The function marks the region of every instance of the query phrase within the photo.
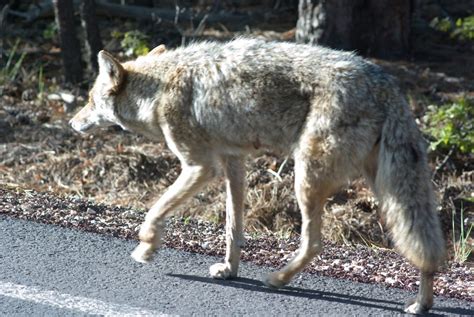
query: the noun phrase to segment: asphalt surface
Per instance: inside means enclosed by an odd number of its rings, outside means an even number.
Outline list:
[[[299,316],[314,315],[334,316],[349,315],[401,315],[404,301],[414,294],[398,289],[387,289],[376,285],[364,284],[306,274],[300,274],[288,287],[281,290],[273,290],[266,287],[260,282],[262,277],[272,269],[245,263],[241,263],[240,278],[229,281],[212,280],[208,274],[208,267],[221,259],[169,249],[161,249],[153,263],[146,265],[134,262],[129,256],[137,242],[41,224],[0,216],[0,316],[85,316],[94,315],[117,316],[146,315],[200,315]],[[440,297],[436,297],[433,313],[439,315],[474,315],[474,303]]]

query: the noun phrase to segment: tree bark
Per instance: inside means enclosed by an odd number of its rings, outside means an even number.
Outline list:
[[[410,28],[412,9],[412,0],[299,0],[299,18],[297,23],[296,40],[305,43],[326,45],[338,49],[355,50],[365,55],[387,58],[404,57],[410,53]]]
[[[0,59],[3,59],[4,55],[4,39],[6,31],[5,21],[8,9],[9,9],[9,5],[7,4],[1,7],[0,8]]]
[[[98,26],[96,14],[96,9],[95,0],[82,0],[80,5],[81,19],[82,26],[85,32],[86,44],[85,42],[87,58],[89,65],[92,70],[96,72],[98,69],[97,54],[103,47]]]
[[[75,84],[81,82],[83,76],[80,48],[80,43],[76,35],[74,19],[74,6],[72,0],[53,0],[55,14],[58,27],[61,50],[66,82]]]

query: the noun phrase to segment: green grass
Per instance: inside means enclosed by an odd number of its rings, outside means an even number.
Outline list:
[[[39,68],[38,75],[38,99],[42,102],[44,98],[45,84],[43,72],[43,65],[41,64]]]
[[[460,212],[461,213],[460,222],[460,229],[459,238],[456,242],[455,225],[455,216],[456,212],[453,207],[452,214],[452,237],[454,256],[454,260],[459,263],[463,263],[467,261],[474,247],[469,243],[470,234],[474,226],[472,223],[465,231],[464,216],[464,209],[462,206]]]
[[[15,80],[20,70],[24,59],[26,55],[26,52],[21,53],[19,57],[15,56],[18,54],[16,54],[20,41],[18,38],[8,55],[7,61],[5,65],[0,72],[0,83],[2,85]]]

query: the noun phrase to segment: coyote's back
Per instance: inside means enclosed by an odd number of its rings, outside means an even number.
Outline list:
[[[329,130],[347,129],[348,134],[353,132],[350,128],[358,125],[370,130],[380,130],[383,121],[386,93],[396,94],[391,79],[376,66],[351,53],[338,52],[321,47],[304,46],[288,43],[268,43],[254,40],[240,39],[226,44],[208,43],[200,43],[160,56],[164,63],[172,64],[170,78],[180,71],[182,81],[187,83],[192,89],[189,105],[193,118],[209,137],[220,143],[224,150],[230,145],[237,145],[233,150],[259,148],[280,152],[287,152],[295,148],[304,128],[312,128],[316,134],[327,135]],[[312,127],[304,126],[307,121],[316,117]],[[365,120],[359,121],[362,116]]]
[[[424,144],[406,101],[392,78],[375,65],[353,54],[320,47],[287,43],[272,43],[251,39],[237,39],[227,43],[199,43],[169,51],[163,46],[157,47],[149,55],[121,64],[106,52],[99,53],[100,73],[91,91],[89,103],[70,122],[77,131],[86,132],[99,125],[116,124],[154,139],[163,138],[182,163],[182,172],[177,180],[149,211],[139,233],[141,242],[132,255],[137,261],[149,262],[160,242],[165,217],[180,206],[223,169],[226,178],[227,200],[226,261],[211,266],[210,273],[214,278],[229,278],[237,276],[240,252],[243,242],[242,225],[245,182],[244,161],[246,155],[267,151],[292,155],[295,161],[295,193],[302,216],[301,246],[297,256],[280,271],[270,274],[264,282],[273,287],[285,286],[321,249],[321,217],[326,200],[350,180],[361,175],[365,176],[381,203],[382,213],[390,230],[397,249],[421,270],[421,282],[418,297],[407,304],[406,312],[417,313],[430,309],[433,302],[433,275],[444,256],[444,245],[432,191]]]

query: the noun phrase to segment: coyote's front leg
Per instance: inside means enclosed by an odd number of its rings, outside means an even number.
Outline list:
[[[240,258],[241,248],[244,244],[244,240],[242,231],[243,213],[243,207],[245,184],[245,172],[243,159],[239,157],[226,156],[223,160],[226,179],[226,189],[227,193],[226,204],[226,254],[224,263],[216,263],[210,267],[210,275],[214,278],[226,279],[238,276],[237,275]]]
[[[183,164],[183,169],[177,180],[171,185],[163,195],[152,207],[147,214],[144,222],[142,225],[139,233],[140,243],[131,254],[132,258],[139,262],[145,263],[151,260],[154,252],[160,244],[165,218],[169,213],[177,208],[196,193],[203,185],[213,177],[215,173],[213,167],[197,165],[190,166]]]

